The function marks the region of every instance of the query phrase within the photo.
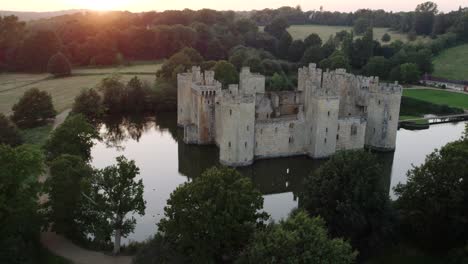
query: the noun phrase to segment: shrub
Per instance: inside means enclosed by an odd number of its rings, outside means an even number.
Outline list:
[[[60,77],[67,76],[71,75],[71,65],[67,58],[61,53],[59,52],[51,57],[49,60],[47,68],[49,73],[53,75],[55,76],[53,77]]]
[[[12,121],[16,123],[20,127],[32,127],[43,124],[47,119],[54,118],[56,114],[55,110],[52,103],[52,98],[47,92],[38,90],[37,88],[32,88],[24,93],[24,95],[20,98],[19,102],[14,105],[12,109],[13,111]]]

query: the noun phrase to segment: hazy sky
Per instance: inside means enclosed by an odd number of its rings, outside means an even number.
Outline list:
[[[0,0],[0,9],[5,10],[32,11],[52,11],[68,9],[89,9],[112,10],[145,11],[153,10],[182,9],[186,8],[193,9],[209,8],[220,10],[247,10],[269,8],[276,8],[282,6],[292,6],[301,5],[303,10],[311,10],[318,9],[323,6],[324,10],[333,11],[354,11],[361,8],[382,9],[396,11],[406,11],[413,10],[417,4],[426,0],[387,0],[383,1],[375,0],[298,0],[294,1],[278,0],[243,0],[233,1],[211,0],[193,0],[189,1],[175,0],[167,0],[163,1],[159,0]],[[468,0],[436,0],[440,10],[445,12],[458,9],[459,6],[468,6]]]

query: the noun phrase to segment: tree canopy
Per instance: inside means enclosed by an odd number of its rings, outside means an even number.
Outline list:
[[[214,263],[224,260],[231,259],[238,254],[251,237],[257,226],[262,224],[267,218],[266,213],[260,212],[263,206],[263,199],[260,192],[255,189],[250,179],[241,176],[236,170],[229,168],[220,168],[214,167],[206,171],[199,177],[178,187],[171,195],[165,208],[165,218],[158,224],[159,230],[170,243],[183,255],[204,263]]]
[[[216,63],[213,69],[215,73],[215,79],[221,82],[225,87],[230,84],[236,84],[238,81],[238,73],[235,67],[235,66],[228,62],[223,60],[221,60]]]
[[[56,77],[62,77],[71,75],[71,65],[66,56],[60,52],[49,58],[47,69],[48,72]]]
[[[11,146],[15,146],[20,145],[23,141],[18,129],[14,123],[10,121],[10,119],[4,115],[5,114],[0,113],[0,144],[10,145]]]
[[[86,89],[81,91],[79,95],[75,97],[71,113],[74,114],[81,114],[85,116],[90,122],[95,122],[101,118],[102,118],[105,112],[105,109],[103,105],[102,99],[99,93],[94,89]]]
[[[32,88],[25,92],[18,102],[12,108],[13,112],[12,119],[19,127],[32,127],[40,125],[45,123],[48,119],[55,118],[56,112],[53,106],[51,96],[47,92],[38,90],[37,88]]]

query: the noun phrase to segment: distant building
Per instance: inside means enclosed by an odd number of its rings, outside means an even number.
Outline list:
[[[177,78],[178,86],[178,125],[184,127],[184,142],[190,144],[215,144],[220,148],[220,163],[231,166],[243,166],[252,164],[255,159],[292,156],[297,155],[307,155],[313,158],[325,158],[340,150],[368,148],[385,151],[394,150],[398,125],[402,87],[397,84],[379,84],[378,77],[366,77],[349,74],[343,69],[323,72],[314,64],[298,69],[298,87],[293,91],[269,92],[265,91],[265,76],[249,72],[249,68],[242,68],[239,84],[229,85],[228,89],[222,89],[222,84],[214,79],[214,72],[210,71],[201,72],[199,67],[193,67],[191,72],[179,74]]]

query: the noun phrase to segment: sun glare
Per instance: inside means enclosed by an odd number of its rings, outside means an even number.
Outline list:
[[[88,9],[103,11],[110,10],[116,10],[125,9],[131,1],[132,0],[72,0],[75,5],[79,5],[81,8]]]

